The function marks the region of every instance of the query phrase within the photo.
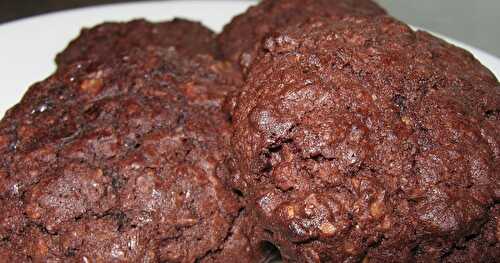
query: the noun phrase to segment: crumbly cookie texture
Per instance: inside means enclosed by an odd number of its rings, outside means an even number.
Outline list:
[[[250,65],[256,54],[256,49],[260,48],[260,43],[266,35],[274,31],[278,31],[295,24],[303,22],[312,17],[317,16],[340,17],[350,14],[375,15],[385,14],[385,10],[371,0],[264,0],[257,5],[250,8],[244,13],[235,17],[230,23],[225,26],[223,32],[217,37],[222,56],[227,59],[241,65],[244,70]]]
[[[206,56],[187,59],[170,49],[149,48],[131,51],[125,56],[110,62],[97,64],[88,61],[73,64],[31,87],[20,103],[8,112],[0,124],[0,254],[2,260],[17,262],[65,262],[70,261],[93,262],[219,262],[260,262],[266,256],[251,239],[253,219],[247,216],[245,208],[238,195],[225,186],[225,178],[231,178],[230,171],[223,163],[230,153],[228,149],[230,130],[225,114],[220,110],[220,104],[226,92],[231,91],[238,80],[233,80],[231,67]]]
[[[251,68],[247,82],[237,101],[233,118],[235,129],[232,139],[233,147],[241,172],[237,185],[243,193],[253,199],[253,207],[268,234],[268,239],[279,247],[286,262],[496,262],[500,256],[500,86],[498,80],[469,53],[425,32],[414,32],[407,26],[389,17],[347,17],[337,21],[317,18],[267,38],[263,47],[265,51]]]
[[[129,22],[109,22],[101,24],[91,28],[83,29],[78,37],[71,42],[66,49],[56,56],[56,62],[59,67],[83,60],[105,61],[107,59],[116,57],[135,48],[145,48],[149,46],[156,46],[164,48],[173,47],[182,55],[191,57],[201,54],[208,54],[213,56],[217,56],[217,50],[215,40],[215,33],[198,22],[177,18],[170,21],[154,23],[141,19],[133,20]]]

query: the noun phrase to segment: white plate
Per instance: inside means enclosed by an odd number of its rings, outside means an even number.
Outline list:
[[[235,15],[242,12],[255,2],[249,1],[170,1],[166,2],[151,2],[127,4],[110,5],[59,12],[11,22],[0,26],[0,118],[4,112],[18,101],[32,83],[42,80],[51,74],[55,68],[53,61],[55,55],[65,47],[71,39],[77,36],[82,27],[89,27],[105,21],[123,21],[143,17],[153,21],[168,20],[174,17],[182,17],[200,21],[217,32]],[[454,40],[444,37],[449,41],[470,51],[485,65],[500,78],[500,60],[492,55]]]

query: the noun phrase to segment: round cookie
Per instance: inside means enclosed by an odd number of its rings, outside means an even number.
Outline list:
[[[131,21],[122,23],[116,22],[107,22],[88,29],[83,29],[78,37],[71,42],[66,49],[56,56],[56,62],[59,67],[83,60],[90,60],[101,61],[121,55],[121,53],[127,52],[133,48],[145,48],[148,46],[156,46],[165,48],[170,47],[175,47],[178,52],[183,55],[192,57],[199,54],[208,54],[213,56],[217,56],[217,51],[214,32],[197,22],[177,18],[171,21],[154,23],[141,19]]]
[[[255,56],[254,46],[258,45],[267,34],[271,32],[281,30],[289,26],[305,21],[311,17],[318,16],[338,17],[350,14],[375,15],[386,14],[384,10],[374,2],[370,0],[263,0],[257,5],[250,8],[244,13],[236,17],[228,24],[224,28],[223,32],[218,35],[217,40],[223,57],[240,65],[244,68],[248,67]]]
[[[229,125],[219,106],[222,95],[233,89],[232,68],[205,56],[187,59],[170,49],[152,48],[132,51],[122,58],[102,64],[87,62],[75,63],[30,88],[20,103],[8,112],[0,124],[0,211],[0,256],[16,262],[66,262],[71,261],[94,262],[228,262],[237,258],[239,262],[259,262],[268,256],[252,239],[253,219],[247,216],[245,207],[238,194],[226,187],[224,179],[232,176],[223,163],[230,153],[228,149],[230,132]]]
[[[235,109],[232,142],[241,173],[236,183],[241,191],[253,201],[252,208],[258,215],[269,240],[279,248],[286,262],[493,262],[500,257],[500,114],[500,86],[498,80],[469,53],[425,32],[414,32],[407,26],[388,16],[373,17],[349,17],[336,21],[318,18],[268,37],[263,46],[265,51],[252,67]]]

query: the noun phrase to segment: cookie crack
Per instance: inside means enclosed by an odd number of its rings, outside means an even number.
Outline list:
[[[203,262],[203,260],[212,256],[216,255],[221,252],[224,248],[225,245],[232,236],[234,235],[235,231],[236,224],[234,223],[238,220],[237,219],[241,217],[245,210],[245,208],[241,208],[238,212],[236,216],[232,219],[230,223],[231,227],[227,232],[221,243],[217,248],[209,250],[204,254],[196,258],[195,262],[198,263]]]

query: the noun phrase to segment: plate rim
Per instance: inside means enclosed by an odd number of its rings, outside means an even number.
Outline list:
[[[97,11],[101,9],[116,8],[128,8],[134,6],[160,5],[179,4],[187,4],[185,5],[214,3],[223,4],[221,3],[234,5],[243,4],[257,3],[259,0],[165,0],[149,0],[138,2],[129,2],[132,0],[125,0],[126,2],[115,3],[99,4],[89,6],[85,6],[52,11],[45,13],[32,15],[0,23],[0,31],[6,27],[13,25],[20,24],[26,22],[33,22],[40,19],[45,19],[46,17],[50,17],[63,14],[66,15],[75,15],[81,12]]]
[[[161,0],[146,0],[148,1],[134,2],[127,2],[115,3],[101,4],[58,10],[40,14],[25,17],[1,23],[0,24],[0,32],[9,27],[15,26],[18,24],[33,22],[55,16],[64,14],[65,15],[76,15],[79,13],[98,11],[111,8],[129,8],[135,6],[162,5],[179,4],[184,4],[188,5],[199,4],[203,5],[213,3],[229,5],[239,5],[243,4],[248,5],[252,3],[256,4],[259,0],[167,0],[169,1]],[[471,49],[475,52],[482,53],[500,61],[500,56],[498,56],[473,45],[446,35],[446,33],[440,33],[421,27],[411,25],[400,19],[393,16],[397,20],[409,25],[412,29],[425,31],[454,44],[457,43],[459,47],[463,48],[469,51]],[[119,21],[117,20],[108,20],[111,21]],[[496,77],[500,79],[500,76]]]

